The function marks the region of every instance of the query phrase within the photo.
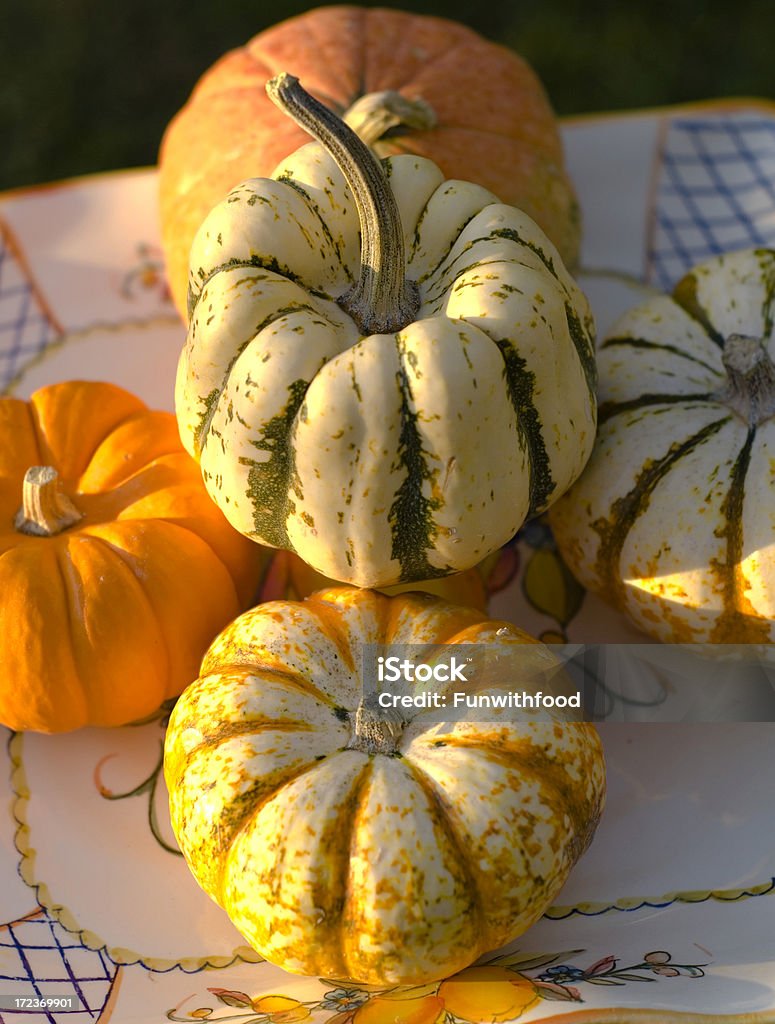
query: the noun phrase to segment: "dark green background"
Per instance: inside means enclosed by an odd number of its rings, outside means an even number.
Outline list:
[[[310,3],[288,2],[274,6],[249,0],[124,0],[0,0],[0,189],[109,169],[154,164],[164,125],[185,100],[198,76],[224,51],[243,42],[269,24],[307,9]],[[757,95],[775,99],[775,0],[747,0],[711,3],[686,0],[620,0],[525,0],[515,3],[418,0],[398,7],[457,18],[489,37],[517,49],[539,72],[559,115],[657,105],[711,97]]]

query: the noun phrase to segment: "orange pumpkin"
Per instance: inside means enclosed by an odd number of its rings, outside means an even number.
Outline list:
[[[575,262],[579,238],[578,210],[573,190],[565,172],[557,123],[541,82],[525,61],[508,49],[487,41],[461,23],[388,9],[335,6],[318,8],[269,28],[216,62],[201,78],[188,102],[170,123],[163,139],[159,159],[162,232],[172,295],[181,313],[185,312],[189,251],[195,232],[211,208],[236,184],[246,178],[270,175],[277,164],[309,139],[266,96],[264,83],[282,68],[301,78],[310,92],[346,119],[381,157],[406,151],[431,158],[448,178],[468,179],[489,189],[504,202],[522,208],[544,229],[570,267]]]
[[[14,398],[0,399],[0,665],[0,722],[14,730],[64,731],[85,725],[121,725],[153,712],[164,700],[178,695],[197,673],[202,654],[219,630],[251,603],[264,551],[235,532],[206,494],[196,463],[183,450],[172,413],[150,411],[139,398],[111,384],[73,381],[42,388],[27,402]]]

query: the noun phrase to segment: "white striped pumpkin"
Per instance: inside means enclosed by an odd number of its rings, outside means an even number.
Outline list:
[[[236,187],[205,221],[191,250],[190,327],[178,371],[176,406],[184,446],[200,462],[207,489],[234,527],[263,544],[292,550],[325,576],[365,587],[425,580],[469,568],[510,539],[527,517],[545,509],[579,474],[591,450],[595,428],[593,325],[588,305],[550,241],[528,217],[474,184],[446,180],[432,161],[410,156],[389,157],[382,166],[347,128],[346,155],[368,160],[383,232],[371,232],[359,209],[358,188],[323,147],[314,142],[289,157],[270,179],[252,179]],[[358,307],[352,297],[360,290],[381,294]]]
[[[331,588],[301,602],[268,602],[241,616],[216,639],[204,659],[201,674],[177,702],[166,734],[164,767],[174,833],[196,879],[262,956],[292,972],[378,984],[419,983],[445,977],[520,934],[544,912],[594,833],[604,799],[605,771],[600,742],[593,726],[516,710],[452,712],[444,724],[427,711],[407,711],[402,730],[379,731],[381,719],[363,722],[362,644],[496,644],[515,672],[509,686],[534,691],[537,679],[556,672],[556,660],[543,646],[513,627],[423,593],[387,597],[353,588]]]
[[[619,607],[641,629],[660,641],[727,644],[775,642],[775,250],[755,249],[723,254],[695,268],[678,283],[672,296],[659,296],[630,311],[617,323],[598,349],[600,428],[593,456],[579,481],[550,512],[551,525],[563,557],[582,583]]]

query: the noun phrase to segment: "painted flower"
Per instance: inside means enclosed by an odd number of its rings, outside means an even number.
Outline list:
[[[329,991],[319,1005],[321,1009],[331,1010],[340,1012],[357,1009],[361,1005],[368,1000],[369,996],[368,992],[356,989],[352,989],[337,988]]]
[[[667,977],[676,977],[682,973],[673,966],[668,966],[672,956],[666,951],[654,951],[644,955],[644,963],[649,965],[650,970],[656,974]]]
[[[138,262],[124,275],[120,285],[120,292],[125,299],[135,299],[139,291],[145,291],[154,290],[162,302],[171,302],[171,295],[165,273],[163,256],[159,247],[145,243],[139,243],[136,248]]]
[[[644,962],[653,965],[663,965],[669,963],[672,958],[670,953],[663,951],[652,951],[644,955]]]
[[[550,967],[539,975],[539,980],[553,982],[557,984],[564,984],[584,979],[587,972],[577,967],[570,965],[563,964]]]

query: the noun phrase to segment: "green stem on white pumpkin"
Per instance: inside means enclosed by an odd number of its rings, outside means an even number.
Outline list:
[[[409,99],[394,90],[386,90],[381,92],[369,93],[361,97],[352,104],[343,115],[343,122],[352,128],[366,145],[373,148],[388,132],[397,127],[413,130],[429,130],[437,124],[437,117],[432,107],[421,98]]]
[[[753,427],[775,415],[775,366],[760,338],[737,334],[732,334],[725,342],[722,359],[727,376],[727,385],[718,397],[727,404]]]
[[[356,712],[353,733],[347,747],[368,754],[380,754],[391,755],[396,753],[398,743],[408,720],[398,708],[382,708],[377,705],[378,694],[363,695]]]
[[[14,523],[15,528],[18,532],[31,536],[41,536],[50,537],[62,532],[80,520],[82,515],[60,487],[58,475],[52,466],[33,466],[28,469],[23,480],[22,493],[22,505],[17,514]]]
[[[361,238],[361,259],[359,277],[351,289],[339,299],[339,304],[354,320],[363,334],[394,333],[414,321],[419,305],[419,294],[416,285],[406,279],[403,231],[397,204],[378,159],[358,135],[331,111],[308,94],[293,75],[282,73],[267,83],[266,90],[273,102],[321,144],[337,163],[353,196],[360,222]]]

